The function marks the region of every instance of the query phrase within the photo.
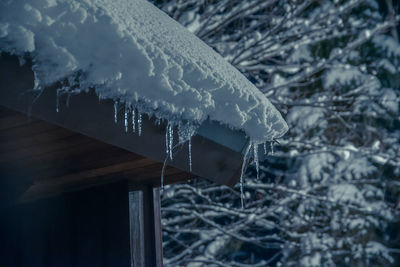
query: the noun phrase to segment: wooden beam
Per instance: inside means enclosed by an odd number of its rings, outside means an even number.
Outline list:
[[[77,173],[73,173],[60,177],[54,177],[51,179],[35,179],[33,184],[21,195],[18,202],[30,202],[39,199],[59,195],[67,192],[76,191],[102,184],[117,182],[121,180],[127,180],[130,184],[140,188],[144,185],[153,187],[160,186],[162,164],[156,163],[148,159],[142,158],[133,161],[117,163],[94,169],[85,170]],[[164,180],[165,184],[177,183],[185,181],[189,178],[188,174],[176,169],[172,167],[166,167],[164,175]]]
[[[10,128],[14,128],[16,127],[25,125],[34,121],[36,120],[28,117],[18,113],[10,114],[5,113],[1,113],[0,116],[0,130],[5,130]]]
[[[93,186],[97,184],[101,184],[114,182],[123,179],[120,175],[116,175],[120,172],[127,169],[131,170],[140,167],[145,167],[154,164],[154,162],[148,159],[141,159],[134,162],[126,162],[103,167],[95,169],[86,170],[79,173],[70,174],[62,177],[56,177],[53,179],[40,180],[35,183],[22,195],[21,200],[22,202],[26,202],[45,197],[56,195],[70,191],[74,191]]]
[[[0,106],[0,134],[0,185],[11,185],[11,180],[17,184],[11,188],[1,187],[0,192],[2,196],[15,188],[19,188],[12,196],[15,202],[15,197],[23,202],[31,201],[41,198],[59,195],[63,193],[79,190],[101,184],[116,182],[122,179],[133,183],[159,186],[163,164],[147,158],[122,148],[111,145],[68,129],[39,120],[30,120],[26,115]],[[164,184],[180,182],[188,179],[190,174],[175,168],[167,166],[164,173]]]

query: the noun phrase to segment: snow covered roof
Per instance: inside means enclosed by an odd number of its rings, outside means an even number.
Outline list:
[[[261,143],[281,136],[289,129],[280,114],[262,93],[238,71],[198,38],[154,6],[144,0],[43,0],[39,1],[17,0],[9,0],[0,2],[0,51],[24,56],[28,53],[33,58],[36,81],[35,89],[43,88],[58,81],[62,81],[65,90],[74,93],[94,87],[98,96],[102,99],[111,99],[137,109],[141,112],[167,120],[174,125],[184,121],[194,125],[200,125],[206,120],[216,121],[236,130],[243,130],[253,143]]]

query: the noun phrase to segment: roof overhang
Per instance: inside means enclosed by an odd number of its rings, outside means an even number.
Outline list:
[[[0,105],[69,130],[140,155],[160,163],[166,161],[165,136],[166,123],[156,124],[154,118],[143,117],[141,137],[131,132],[125,132],[124,125],[123,112],[118,113],[118,122],[114,123],[114,102],[110,100],[100,100],[94,92],[84,93],[71,96],[68,108],[65,104],[66,97],[60,97],[59,102],[59,112],[56,111],[57,88],[61,85],[55,84],[40,92],[33,92],[34,80],[31,63],[27,62],[21,66],[17,57],[6,54],[2,54],[0,58]],[[191,177],[196,176],[208,179],[217,183],[232,186],[238,181],[242,160],[242,152],[248,141],[243,132],[237,132],[222,126],[218,123],[207,122],[198,129],[198,133],[192,137],[192,168]],[[167,165],[189,173],[189,167],[188,144],[186,143],[174,150],[173,161],[167,159]],[[178,141],[178,135],[173,139]]]

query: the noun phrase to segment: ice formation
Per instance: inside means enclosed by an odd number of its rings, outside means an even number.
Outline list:
[[[129,106],[127,105],[125,105],[124,120],[125,132],[128,132],[128,120],[129,110]]]
[[[192,148],[191,137],[188,142],[188,149],[189,165],[189,171],[192,172]]]
[[[237,70],[227,62],[211,48],[182,26],[145,0],[40,0],[36,1],[20,0],[0,1],[0,51],[18,55],[21,59],[28,57],[32,59],[35,78],[35,89],[40,90],[56,82],[61,82],[67,93],[77,93],[94,88],[100,99],[114,99],[114,119],[117,124],[119,106],[124,108],[124,125],[127,132],[131,120],[132,131],[142,135],[142,114],[154,116],[159,120],[168,120],[166,136],[166,153],[172,161],[173,135],[173,127],[181,127],[184,121],[188,134],[181,138],[182,132],[179,128],[179,142],[189,142],[189,164],[192,169],[191,154],[192,147],[190,141],[195,129],[206,120],[215,121],[232,129],[245,132],[254,150],[253,154],[257,157],[258,144],[273,140],[282,136],[288,128],[281,115],[263,94]],[[247,162],[248,150],[244,155]],[[59,106],[57,97],[57,111]]]
[[[132,127],[132,132],[135,132],[136,130],[136,123],[135,119],[136,113],[135,109],[132,109],[131,119]]]
[[[256,176],[258,181],[259,179],[259,163],[258,150],[259,148],[257,144],[254,144],[253,147],[253,159],[255,163],[256,167]]]
[[[272,141],[270,143],[271,155],[275,154],[274,153],[274,145]]]
[[[249,153],[251,148],[253,147],[253,144],[250,142],[247,147],[245,152],[244,155],[241,171],[240,179],[239,184],[240,182],[240,193],[241,203],[241,207],[244,208],[244,174],[247,167],[247,164],[250,157]]]
[[[169,160],[173,160],[173,128],[173,124],[169,123],[168,124],[166,128],[166,155],[171,159]]]
[[[116,100],[114,103],[114,122],[117,123],[118,121],[117,115],[118,113],[118,103]]]
[[[139,111],[138,113],[137,116],[137,121],[138,135],[141,136],[142,134],[142,115]]]

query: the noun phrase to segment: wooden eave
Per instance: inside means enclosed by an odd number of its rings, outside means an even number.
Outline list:
[[[44,121],[28,117],[24,114],[0,106],[0,176],[4,179],[8,177],[15,180],[18,185],[14,190],[26,186],[21,200],[30,200],[61,193],[68,191],[73,191],[99,184],[114,182],[121,180],[127,180],[133,185],[149,185],[155,187],[160,186],[160,175],[163,164],[123,149]],[[167,166],[165,170],[165,184],[185,181],[193,175],[173,167]],[[14,187],[4,186],[9,190]]]
[[[129,179],[133,186],[143,184],[159,185],[163,163],[166,158],[165,147],[165,124],[156,125],[154,119],[143,116],[142,135],[124,130],[123,112],[119,112],[118,122],[114,124],[114,102],[110,100],[100,101],[93,91],[72,96],[69,101],[69,107],[66,106],[66,96],[59,97],[59,112],[56,112],[56,98],[57,84],[43,90],[40,96],[31,91],[34,85],[34,76],[29,62],[21,67],[17,58],[3,53],[0,59],[0,165],[2,174],[12,177],[28,177],[29,190],[25,192],[24,199],[35,198],[63,191],[69,191],[117,179]],[[165,175],[165,184],[184,181],[197,176],[205,178],[221,184],[232,185],[237,182],[242,161],[241,151],[247,141],[241,134],[209,124],[201,128],[201,133],[192,137],[192,172],[189,173],[188,144],[183,145],[174,150],[174,157],[172,161],[168,160]],[[174,140],[179,140],[176,134]]]

